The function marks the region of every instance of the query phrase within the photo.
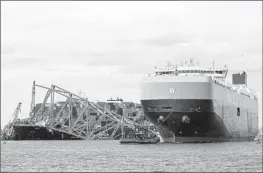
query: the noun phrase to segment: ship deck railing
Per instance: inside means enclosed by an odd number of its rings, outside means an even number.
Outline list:
[[[235,91],[240,94],[246,96],[250,98],[252,98],[256,100],[257,100],[257,97],[255,93],[250,92],[246,92],[245,89],[250,89],[248,88],[240,88],[242,87],[235,88],[235,86],[233,86],[233,85],[226,82],[227,81],[222,81],[214,79],[212,80],[216,83],[214,84],[217,84],[230,90]]]

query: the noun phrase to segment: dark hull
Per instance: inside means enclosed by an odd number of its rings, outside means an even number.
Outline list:
[[[65,133],[57,132],[53,131],[49,131],[46,127],[37,126],[33,126],[25,125],[27,126],[22,126],[18,125],[20,126],[14,126],[15,136],[15,140],[68,140],[79,139]]]
[[[54,130],[50,131],[45,127],[39,126],[19,125],[15,125],[14,128],[15,133],[14,138],[8,140],[80,140],[82,139],[69,134],[57,131]],[[119,128],[116,133],[114,139],[118,139],[117,140],[121,138],[121,129]],[[130,129],[125,129],[125,132],[126,134],[130,133]],[[109,134],[111,134],[114,129],[110,129],[112,130],[109,130]],[[57,127],[58,129],[60,128],[58,127]],[[107,137],[104,138],[107,139]]]
[[[217,115],[213,109],[213,104],[212,100],[193,100],[181,99],[183,100],[175,99],[165,100],[141,100],[142,106],[147,119],[151,121],[157,128],[161,136],[165,142],[219,142],[230,141],[253,140],[255,137],[245,137],[233,138],[228,131],[222,119]],[[163,121],[160,121],[160,116],[163,116]]]

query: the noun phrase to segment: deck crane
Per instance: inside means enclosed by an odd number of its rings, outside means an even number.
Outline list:
[[[30,118],[33,118],[35,115],[35,81],[33,81],[32,94],[31,105],[29,115]]]
[[[3,135],[5,135],[7,137],[12,137],[10,136],[14,133],[13,126],[15,123],[17,119],[19,112],[21,112],[21,104],[23,103],[19,102],[12,116],[12,120],[10,121],[9,122],[5,127],[3,131],[2,136],[1,136],[3,140]]]

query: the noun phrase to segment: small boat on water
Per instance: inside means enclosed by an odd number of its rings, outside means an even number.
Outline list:
[[[150,139],[131,139],[125,138],[127,139],[121,139],[120,142],[122,144],[156,144],[160,142],[160,140],[157,136],[156,138]]]
[[[126,137],[119,140],[120,144],[156,144],[160,142],[160,138],[157,136],[149,133],[149,131],[148,131],[144,128],[140,129],[136,129],[135,133],[133,135],[129,135]]]

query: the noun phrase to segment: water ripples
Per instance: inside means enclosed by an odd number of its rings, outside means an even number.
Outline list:
[[[165,144],[143,145],[122,145],[115,141],[7,141],[7,145],[2,143],[1,148],[1,170],[7,172],[19,172],[23,171],[30,172],[36,171],[53,172],[83,172],[94,171],[92,172],[119,171],[123,172],[140,171],[156,171],[177,172],[192,171],[197,172],[210,171],[223,172],[227,171],[242,172],[262,172],[262,144],[257,144],[254,142],[237,142],[202,144]]]

